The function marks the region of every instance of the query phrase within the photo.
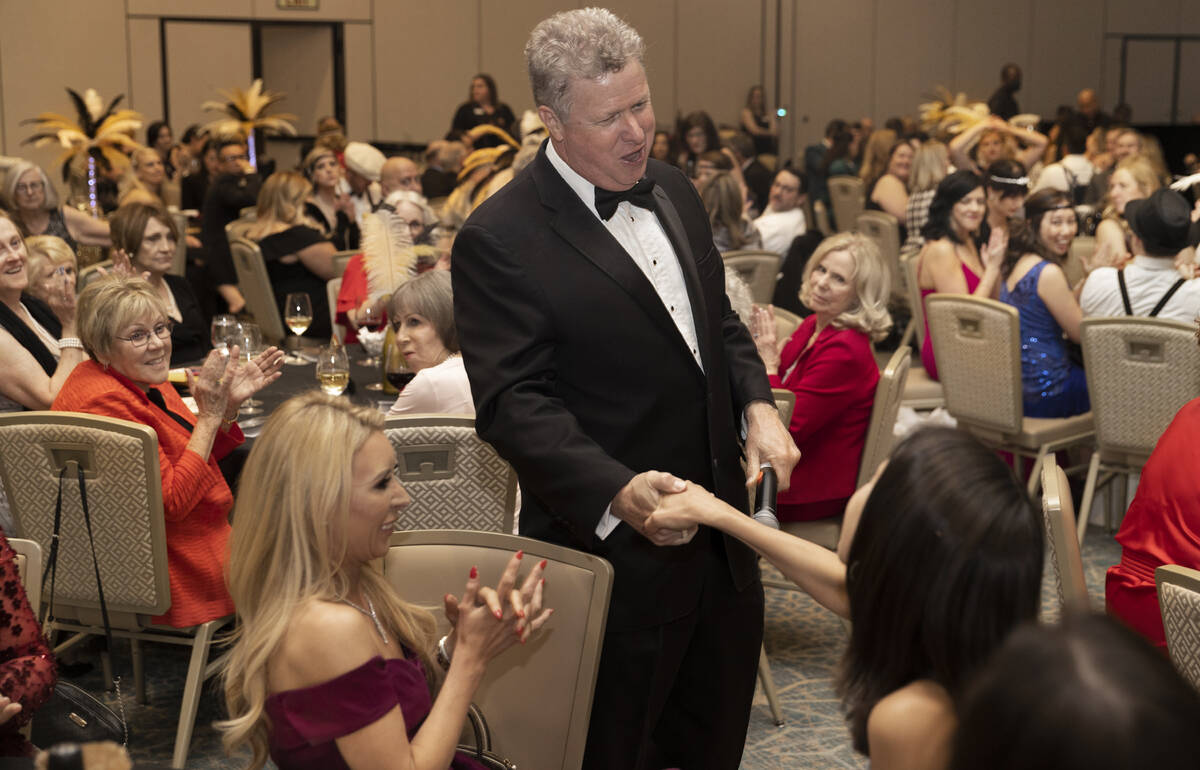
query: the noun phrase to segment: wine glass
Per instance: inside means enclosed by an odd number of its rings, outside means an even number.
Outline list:
[[[242,322],[239,327],[240,331],[236,336],[231,338],[231,343],[239,346],[239,361],[243,364],[247,364],[257,355],[262,352],[263,346],[260,326],[256,324],[247,322]],[[249,415],[262,413],[263,402],[252,397],[242,402],[240,412]]]
[[[363,307],[359,312],[357,320],[359,328],[376,334],[382,327],[386,318],[382,309],[376,302],[371,302]],[[365,357],[356,363],[363,366],[374,367],[381,365],[380,359],[371,354],[366,345],[360,339],[360,345],[363,349]]]
[[[393,336],[387,352],[384,370],[384,376],[390,386],[398,393],[404,390],[407,384],[412,381],[416,374],[408,365],[401,351],[399,342],[397,337]]]
[[[331,395],[342,395],[349,383],[349,363],[344,347],[340,345],[334,346],[324,346],[318,351],[315,372],[322,391]]]
[[[294,350],[300,347],[299,336],[304,334],[312,323],[313,315],[311,299],[307,293],[299,292],[286,294],[284,306],[284,321],[293,334],[297,336],[290,347]],[[293,356],[289,356],[288,363],[303,363],[303,359]]]
[[[239,323],[235,315],[227,314],[219,314],[214,317],[211,324],[210,337],[213,348],[226,353],[228,349],[228,338],[236,329]]]

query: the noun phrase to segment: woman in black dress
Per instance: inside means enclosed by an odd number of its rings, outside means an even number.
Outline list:
[[[302,166],[311,185],[311,194],[305,205],[305,213],[332,242],[338,251],[353,250],[359,247],[360,234],[353,202],[349,195],[349,187],[343,182],[342,168],[333,150],[319,145],[308,153]]]
[[[451,132],[460,131],[464,133],[479,125],[493,125],[514,136],[515,117],[509,106],[499,101],[495,80],[487,73],[479,73],[472,78],[468,100],[457,108],[452,123]],[[476,141],[476,148],[491,146],[499,142],[493,137],[484,136]]]
[[[312,323],[303,336],[327,341],[332,332],[325,283],[336,275],[332,259],[336,249],[305,212],[305,204],[313,188],[303,176],[295,172],[282,172],[271,175],[263,185],[258,200],[256,221],[247,232],[247,237],[259,244],[282,318],[284,302],[288,293],[303,292],[309,295],[313,311]]]

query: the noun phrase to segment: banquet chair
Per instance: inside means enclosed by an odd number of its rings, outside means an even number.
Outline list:
[[[865,211],[858,216],[855,225],[855,230],[875,242],[884,261],[888,266],[891,273],[892,286],[889,304],[908,308],[909,298],[906,292],[906,282],[900,256],[900,240],[899,221],[891,214],[881,211]],[[910,320],[903,332],[900,344],[907,346],[914,333],[914,321],[910,310]]]
[[[345,342],[346,330],[344,326],[337,322],[337,299],[342,283],[342,277],[339,275],[326,282],[326,292],[330,318],[331,328],[337,336],[340,341]]]
[[[113,262],[110,258],[79,269],[76,285],[77,292],[81,292],[88,285],[102,277],[104,273],[101,270],[108,271],[112,269]]]
[[[1036,494],[1040,485],[1042,466],[1049,454],[1065,448],[1090,444],[1094,440],[1092,413],[1063,418],[1033,418],[1024,416],[1020,352],[1021,339],[1018,312],[1015,307],[993,300],[954,294],[934,294],[927,297],[926,308],[938,368],[945,394],[947,410],[960,427],[996,450],[1012,453],[1015,467],[1019,456],[1035,458],[1027,486],[1029,495]]]
[[[24,588],[30,606],[36,617],[39,613],[42,585],[42,548],[36,541],[14,537],[7,539],[16,555],[16,565],[19,577]]]
[[[772,388],[772,393],[778,412],[780,421],[786,428],[790,423],[791,417],[795,406],[796,396],[793,391],[783,388]]]
[[[139,702],[147,702],[141,641],[190,646],[191,654],[176,733],[172,767],[184,767],[204,681],[217,669],[208,660],[214,634],[234,619],[230,616],[185,629],[152,624],[151,618],[166,612],[171,602],[157,438],[153,430],[144,425],[108,417],[64,412],[25,412],[0,415],[0,478],[8,492],[17,534],[36,542],[49,554],[60,471],[65,468],[59,557],[53,597],[54,616],[43,625],[47,635],[65,631],[75,634],[54,649],[59,653],[90,635],[104,634],[91,550],[86,533],[75,468],[83,469],[97,557],[113,636],[131,639],[135,688]]]
[[[246,302],[246,308],[254,317],[261,329],[264,340],[274,344],[286,339],[279,308],[262,253],[257,244],[243,238],[233,238],[230,242],[231,253],[238,279],[238,283]]]
[[[1085,258],[1090,258],[1097,249],[1096,237],[1080,235],[1074,238],[1069,248],[1068,255],[1062,267],[1071,286],[1075,286],[1085,277],[1083,263]]]
[[[764,304],[771,303],[782,259],[780,255],[773,252],[758,250],[736,250],[723,253],[722,258],[725,265],[734,270],[749,287],[754,302]]]
[[[774,307],[773,310],[775,320],[776,332],[776,339],[781,345],[789,339],[802,322],[803,318],[798,315],[780,307]]]
[[[343,274],[351,258],[360,252],[360,250],[346,250],[335,252],[332,258],[332,262],[335,275],[340,278]]]
[[[864,182],[858,177],[847,175],[834,175],[826,179],[837,232],[844,232],[853,230],[860,214],[864,212],[865,200]]]
[[[1061,610],[1065,612],[1073,610],[1087,610],[1089,599],[1084,574],[1080,546],[1074,532],[1075,516],[1070,489],[1066,475],[1054,459],[1050,457],[1042,467],[1042,517]]]
[[[925,308],[921,297],[917,274],[919,265],[918,255],[913,255],[900,263],[905,275],[905,285],[909,295],[909,305],[912,315],[913,339],[915,343],[914,354],[917,358],[914,366],[910,367],[905,385],[902,404],[917,410],[931,410],[945,405],[944,391],[941,383],[929,376],[919,358],[920,352],[924,343],[925,329]]]
[[[231,243],[236,238],[246,238],[246,235],[250,228],[256,221],[256,207],[250,207],[241,211],[239,218],[234,220],[225,226],[226,236]]]
[[[828,209],[823,201],[815,201],[812,205],[814,226],[826,237],[834,234],[833,228],[830,219]]]
[[[418,414],[414,415],[388,416],[383,430],[395,450],[399,467],[399,479],[413,499],[396,525],[405,529],[458,529],[508,533],[513,531],[516,488],[516,471],[476,434],[474,417],[470,415]]]
[[[1111,490],[1106,519],[1110,530],[1115,523],[1112,517],[1113,507],[1125,508],[1125,477],[1139,472],[1178,410],[1200,391],[1200,352],[1196,346],[1195,325],[1162,319],[1121,317],[1117,318],[1084,318],[1081,324],[1081,339],[1088,387],[1095,423],[1096,451],[1092,453],[1080,507],[1077,534],[1082,544],[1093,497],[1097,489],[1116,479],[1118,490]]]
[[[174,211],[171,215],[177,229],[178,235],[175,253],[168,273],[178,276],[185,276],[186,270],[187,240],[188,219],[186,215]]]
[[[383,575],[405,600],[427,606],[441,606],[445,592],[461,592],[470,568],[477,565],[482,585],[494,585],[515,550],[525,550],[524,563],[530,567],[545,558],[549,563],[545,571],[545,606],[555,609],[551,622],[525,645],[513,646],[491,662],[475,696],[494,737],[493,750],[523,768],[579,768],[582,763],[613,578],[612,566],[600,557],[542,541],[508,534],[449,530],[395,532],[383,564]],[[448,624],[438,612],[439,634],[448,632]]]
[[[1169,657],[1180,674],[1196,689],[1200,689],[1200,571],[1178,565],[1162,565],[1155,569],[1155,580]]]

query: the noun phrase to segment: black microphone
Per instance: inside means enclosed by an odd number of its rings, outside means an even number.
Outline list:
[[[757,490],[755,510],[753,518],[761,524],[779,530],[780,526],[776,513],[777,495],[778,487],[777,478],[772,466],[768,463],[763,463],[760,468],[760,475]]]

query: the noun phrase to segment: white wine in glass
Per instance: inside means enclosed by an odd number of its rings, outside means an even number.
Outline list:
[[[344,346],[334,346],[322,347],[319,352],[315,370],[317,380],[322,391],[330,395],[341,395],[348,386],[350,376],[348,360]]]
[[[285,300],[285,306],[284,321],[294,335],[301,336],[311,325],[313,318],[313,312],[310,298],[307,293],[289,293]]]

